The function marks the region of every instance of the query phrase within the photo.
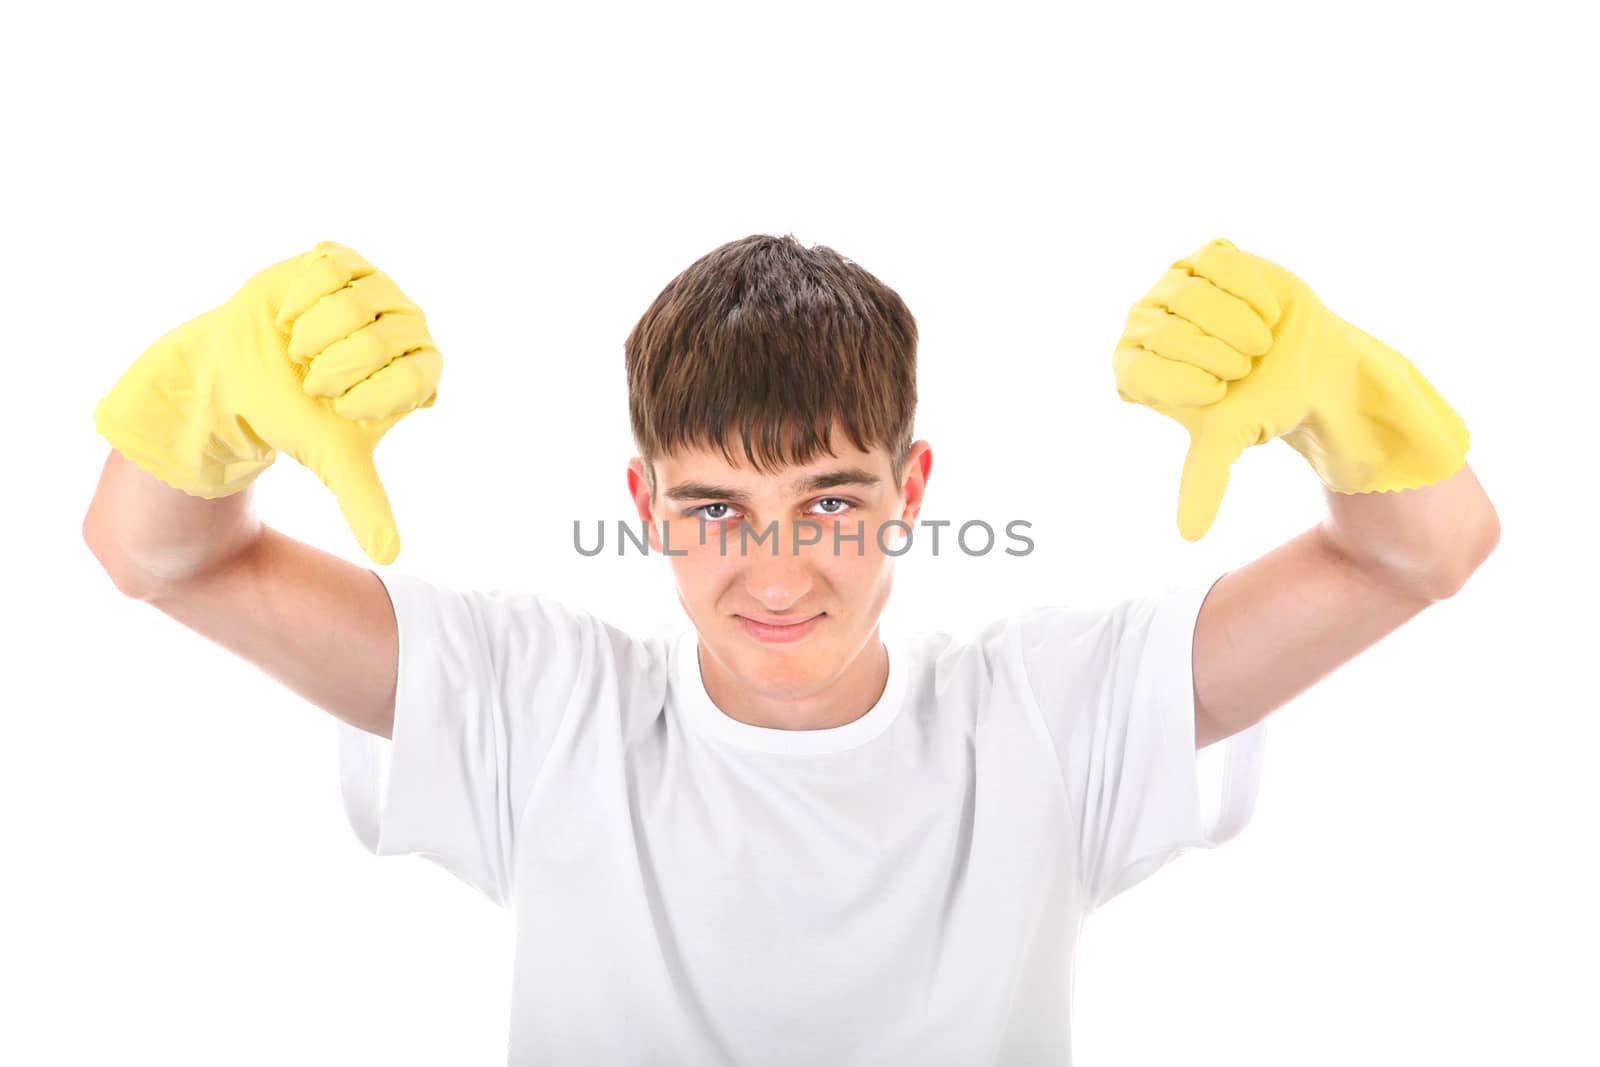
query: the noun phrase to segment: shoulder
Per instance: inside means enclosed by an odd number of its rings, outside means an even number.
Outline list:
[[[471,658],[510,687],[544,685],[563,679],[573,684],[588,679],[659,675],[671,646],[666,628],[644,639],[568,598],[547,593],[501,586],[474,587],[387,568],[380,575],[389,591],[402,632],[402,641],[418,654]]]

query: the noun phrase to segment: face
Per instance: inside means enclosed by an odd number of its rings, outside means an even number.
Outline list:
[[[629,486],[640,518],[649,526],[652,551],[668,548],[680,602],[699,633],[703,651],[723,677],[724,691],[775,718],[848,686],[868,657],[876,655],[877,625],[890,593],[896,537],[905,533],[887,524],[896,519],[914,527],[932,462],[928,443],[917,441],[898,485],[885,448],[862,452],[837,428],[831,438],[835,452],[803,465],[763,474],[746,465],[731,465],[718,450],[684,451],[655,461],[656,493],[652,500],[639,458],[629,464]]]

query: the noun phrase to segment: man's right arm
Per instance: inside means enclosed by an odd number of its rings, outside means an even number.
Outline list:
[[[389,739],[392,735],[398,664],[398,627],[386,588],[370,570],[288,537],[258,521],[252,508],[253,484],[229,496],[206,500],[170,487],[111,449],[82,528],[85,542],[123,594],[147,602],[175,620],[248,661],[307,700],[352,725]]]

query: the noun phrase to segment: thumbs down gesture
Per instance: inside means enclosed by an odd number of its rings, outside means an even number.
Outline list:
[[[1233,464],[1245,449],[1280,437],[1304,457],[1329,489],[1343,493],[1398,491],[1446,480],[1464,465],[1469,434],[1462,420],[1404,356],[1330,312],[1298,276],[1219,238],[1177,261],[1131,310],[1112,359],[1120,399],[1152,408],[1182,424],[1191,438],[1179,485],[1178,522],[1181,535],[1192,542],[1202,537],[1215,521]]]

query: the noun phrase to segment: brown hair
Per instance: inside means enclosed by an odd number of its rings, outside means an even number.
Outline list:
[[[917,323],[900,296],[867,271],[823,244],[805,248],[795,237],[757,234],[726,243],[694,262],[663,289],[628,335],[625,346],[630,422],[653,496],[655,492],[653,460],[683,447],[718,447],[730,463],[736,463],[727,443],[736,429],[750,465],[760,472],[809,462],[830,449],[829,431],[836,419],[862,452],[881,445],[889,452],[897,488],[908,458],[916,400]]]

